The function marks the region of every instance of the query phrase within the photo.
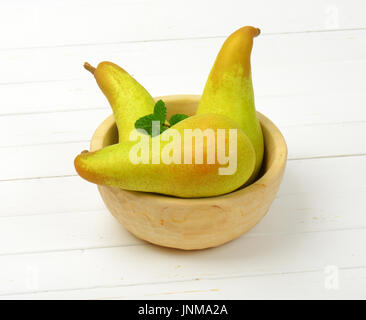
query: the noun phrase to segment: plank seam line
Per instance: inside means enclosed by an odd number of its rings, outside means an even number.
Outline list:
[[[44,176],[34,177],[16,178],[4,179],[0,179],[0,183],[3,182],[21,181],[33,180],[48,179],[61,178],[74,177],[78,175],[76,174],[66,174],[64,175]]]
[[[329,159],[338,158],[357,157],[362,157],[366,156],[366,153],[358,153],[360,154],[355,154],[337,155],[321,156],[303,157],[289,158],[286,160],[291,161],[310,160],[321,159]]]
[[[102,107],[103,106],[99,107],[91,107],[85,108],[65,109],[46,110],[42,111],[27,112],[11,113],[4,113],[0,114],[0,117],[9,117],[20,116],[39,115],[57,113],[77,112],[85,112],[97,110],[107,110],[111,109],[106,106]]]
[[[87,251],[91,251],[107,249],[120,248],[134,247],[139,246],[152,246],[154,245],[144,241],[140,243],[126,244],[118,245],[86,247],[81,248],[59,249],[22,252],[0,253],[0,257],[13,256],[31,255],[44,254],[75,252],[79,252],[83,254]],[[294,236],[306,234],[323,233],[351,231],[365,230],[366,226],[364,227],[338,228],[334,229],[322,230],[318,230],[298,232],[277,232],[279,233],[271,232],[266,233],[248,234],[242,236],[251,238],[260,237],[287,236]]]
[[[0,86],[7,86],[35,84],[39,83],[43,83],[47,84],[48,83],[62,82],[73,81],[82,81],[86,79],[84,78],[66,78],[68,77],[61,79],[50,79],[32,80],[16,81],[4,82],[0,82]],[[314,64],[319,65],[327,64],[330,65],[337,65],[343,63],[349,63],[362,62],[362,66],[364,64],[366,60],[362,58],[362,59],[341,60],[339,61],[333,62],[335,61],[327,62],[317,62]],[[194,94],[196,93],[191,93]]]
[[[0,257],[13,256],[32,255],[34,255],[41,254],[39,255],[56,253],[80,252],[78,253],[83,254],[87,251],[101,250],[106,249],[123,248],[127,247],[144,246],[149,246],[152,244],[146,243],[137,243],[133,244],[117,245],[94,247],[77,248],[63,249],[47,250],[39,251],[20,252],[8,253],[0,253]]]
[[[0,82],[0,86],[4,86],[21,85],[33,84],[40,83],[51,83],[58,82],[77,81],[82,81],[86,79],[84,78],[67,78],[63,79],[57,79],[39,80],[34,80],[22,81],[4,82]]]
[[[247,274],[241,275],[221,276],[200,276],[181,280],[163,281],[155,281],[143,283],[134,283],[123,285],[100,285],[88,287],[84,287],[65,289],[59,289],[41,290],[24,292],[2,293],[1,292],[0,296],[29,295],[42,293],[63,292],[82,291],[86,290],[101,289],[109,289],[118,288],[133,287],[150,285],[168,284],[188,282],[203,280],[224,280],[228,279],[251,278],[264,277],[285,275],[304,274],[310,273],[323,272],[323,269],[316,268],[307,270],[297,271],[276,272],[270,273]],[[340,267],[337,269],[346,271],[351,270],[361,270],[366,268],[366,266],[354,266],[350,267]]]
[[[50,216],[57,215],[79,214],[93,214],[97,213],[104,214],[105,212],[109,212],[105,206],[101,207],[103,208],[87,210],[75,211],[76,210],[58,212],[48,213],[42,213],[26,214],[4,215],[0,216],[0,220],[4,218],[11,218],[15,219],[19,217],[19,218],[34,217]]]
[[[218,35],[214,36],[203,36],[193,37],[161,38],[145,40],[130,40],[122,41],[100,42],[81,43],[73,44],[46,45],[23,47],[16,47],[0,48],[0,52],[3,51],[10,51],[42,49],[50,49],[79,47],[94,46],[103,46],[123,44],[146,43],[159,42],[182,41],[198,40],[213,39],[224,39],[229,35]],[[361,27],[357,28],[347,28],[325,29],[304,30],[298,31],[270,32],[262,32],[260,36],[294,35],[300,34],[319,33],[330,33],[341,32],[362,31],[366,30],[366,27]]]
[[[84,140],[80,140],[64,141],[48,142],[29,144],[22,144],[16,145],[18,144],[12,145],[0,145],[0,149],[20,148],[27,148],[35,146],[35,147],[40,146],[48,146],[59,145],[70,144],[87,143],[89,146],[90,140],[91,139],[86,139]]]
[[[302,127],[306,127],[325,126],[329,126],[334,125],[338,126],[339,125],[358,124],[362,124],[366,123],[366,120],[353,120],[349,121],[345,121],[339,122],[341,121],[330,122],[326,122],[310,123],[298,124],[294,124],[284,125],[280,127],[283,128],[290,128],[297,127],[295,128]]]

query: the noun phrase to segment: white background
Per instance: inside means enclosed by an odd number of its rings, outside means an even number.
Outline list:
[[[156,299],[197,298],[366,298],[366,76],[366,2],[362,0],[197,1],[143,0],[134,1],[92,0],[38,1],[1,0],[0,7],[0,298],[152,298]],[[262,33],[255,41],[253,53],[253,75],[257,109],[273,120],[283,132],[289,147],[288,165],[280,191],[267,216],[251,231],[239,239],[219,248],[195,252],[185,252],[157,247],[138,240],[123,229],[106,210],[95,187],[76,176],[72,160],[82,150],[87,148],[94,128],[112,112],[93,78],[81,67],[85,60],[95,65],[102,60],[111,60],[125,68],[155,96],[181,93],[200,94],[216,55],[225,37],[242,25],[253,25],[262,29]]]

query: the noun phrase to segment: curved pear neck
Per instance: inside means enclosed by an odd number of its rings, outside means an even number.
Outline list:
[[[221,75],[229,70],[240,68],[244,77],[249,77],[251,73],[251,68],[250,61],[251,53],[253,45],[253,38],[260,34],[260,29],[249,26],[247,26],[237,30],[229,36],[223,45],[216,59],[214,66],[216,76]]]

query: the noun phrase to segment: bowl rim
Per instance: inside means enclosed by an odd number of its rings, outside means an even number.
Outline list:
[[[222,201],[234,200],[236,198],[241,198],[246,194],[254,192],[259,188],[262,189],[276,180],[282,175],[287,159],[287,146],[284,138],[282,134],[275,124],[268,118],[261,113],[257,111],[258,118],[262,127],[264,126],[272,136],[275,143],[275,156],[271,165],[267,170],[260,178],[244,188],[240,188],[226,194],[211,197],[199,198],[182,198],[166,195],[154,193],[127,190],[119,189],[125,192],[137,196],[145,198],[146,200],[150,199],[154,201],[163,201],[167,202],[174,201],[174,202],[181,201],[186,205],[193,204],[207,203],[207,201],[217,200]],[[98,126],[93,135],[90,144],[90,150],[95,151],[101,149],[102,147],[105,135],[115,124],[115,120],[113,114],[111,114]],[[182,100],[194,103],[200,100],[201,95],[181,94],[177,95],[158,96],[154,98],[155,101],[162,99],[167,103],[179,100]]]

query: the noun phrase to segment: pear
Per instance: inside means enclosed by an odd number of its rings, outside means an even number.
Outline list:
[[[158,193],[185,198],[208,197],[228,193],[242,186],[251,176],[255,167],[256,158],[254,149],[250,140],[232,119],[221,115],[213,114],[204,114],[190,117],[176,124],[159,135],[153,137],[140,133],[136,130],[131,133],[131,138],[137,141],[129,141],[109,146],[94,152],[83,152],[76,157],[74,162],[76,170],[81,177],[93,183],[117,187],[128,190]],[[192,132],[197,135],[189,137]],[[200,140],[198,133],[202,133]]]
[[[251,26],[247,26],[239,29],[233,33],[227,38],[218,54],[207,81],[198,107],[197,114],[215,113],[227,116],[235,120],[251,141],[255,150],[256,156],[256,162],[255,169],[251,178],[250,182],[254,180],[260,170],[262,162],[264,150],[263,137],[261,127],[256,115],[253,90],[250,59],[253,43],[253,38],[260,34],[260,30]]]
[[[84,67],[93,74],[100,88],[108,100],[113,110],[114,115],[119,135],[119,142],[127,141],[131,131],[133,130],[136,120],[148,114],[152,114],[155,103],[154,100],[144,87],[141,85],[130,75],[123,69],[117,65],[111,62],[100,62],[96,69],[89,64],[85,62]]]

